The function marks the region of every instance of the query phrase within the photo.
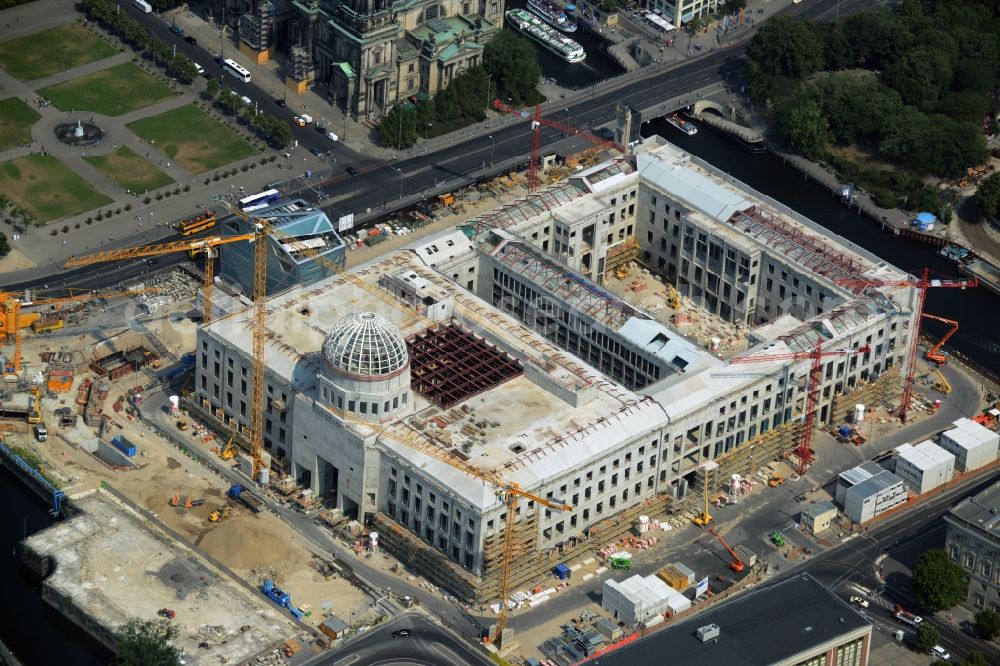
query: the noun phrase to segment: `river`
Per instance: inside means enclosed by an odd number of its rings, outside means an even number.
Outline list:
[[[72,664],[76,666],[97,666],[110,663],[113,657],[110,652],[42,599],[40,578],[22,565],[16,551],[17,545],[25,536],[38,532],[52,524],[47,505],[7,469],[0,470],[0,496],[3,506],[0,516],[0,552],[6,553],[8,564],[4,580],[5,600],[0,606],[0,638],[26,666],[47,666],[51,664]]]
[[[938,256],[935,248],[914,239],[897,237],[885,232],[871,219],[844,206],[825,189],[812,182],[771,154],[751,154],[729,138],[704,127],[695,136],[687,136],[660,119],[643,125],[643,135],[658,134],[687,151],[714,165],[761,192],[770,196],[839,235],[859,245],[896,266],[916,275],[925,266],[933,278],[960,278],[955,265]],[[985,289],[938,289],[930,288],[924,311],[960,322],[960,328],[947,344],[992,371],[1000,373],[1000,343],[995,322],[1000,299]],[[949,327],[926,319],[921,325],[932,335],[941,336]]]

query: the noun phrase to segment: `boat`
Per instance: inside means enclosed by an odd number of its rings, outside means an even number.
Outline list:
[[[516,30],[540,43],[544,47],[570,63],[580,63],[587,57],[585,51],[579,43],[560,34],[554,28],[550,27],[534,14],[524,9],[512,9],[505,13],[508,23]]]
[[[698,130],[696,126],[692,122],[682,119],[678,114],[674,113],[666,117],[666,121],[689,136],[697,134]]]
[[[540,17],[545,22],[559,30],[566,33],[574,33],[577,29],[577,24],[570,20],[565,11],[558,7],[544,0],[527,0],[526,5],[528,9]]]
[[[960,265],[969,262],[975,258],[968,249],[960,245],[952,243],[944,246],[939,250],[938,255],[950,261]]]

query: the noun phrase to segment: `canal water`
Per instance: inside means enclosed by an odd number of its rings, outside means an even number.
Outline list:
[[[10,650],[27,666],[46,666],[54,664],[72,664],[76,666],[97,666],[109,664],[113,658],[113,654],[43,600],[41,594],[41,579],[21,564],[16,550],[18,543],[27,535],[33,534],[51,525],[52,521],[44,501],[30,490],[6,468],[0,467],[0,500],[4,509],[0,513],[0,552],[7,563],[3,573],[4,600],[0,605],[0,637]]]
[[[659,119],[643,125],[643,135],[659,134],[674,144],[714,165],[761,192],[770,196],[837,234],[863,247],[894,265],[913,274],[927,267],[932,278],[961,278],[953,264],[938,256],[936,249],[917,240],[897,237],[883,231],[871,218],[843,206],[830,192],[811,181],[806,181],[801,174],[771,154],[751,154],[729,138],[704,127],[695,136],[688,136]],[[1000,371],[1000,338],[997,334],[997,314],[1000,309],[1000,298],[983,288],[964,290],[948,288],[930,288],[924,311],[960,322],[960,328],[947,344],[995,373]],[[926,319],[921,326],[932,335],[941,336],[948,330],[948,326]]]
[[[532,39],[528,38],[538,53],[538,61],[544,78],[553,80],[557,85],[567,88],[581,88],[625,72],[623,68],[604,51],[605,42],[591,32],[580,27],[577,31],[566,35],[581,44],[587,55],[586,60],[580,63],[572,64],[565,61]],[[506,4],[506,9],[525,8],[525,0],[512,0]]]

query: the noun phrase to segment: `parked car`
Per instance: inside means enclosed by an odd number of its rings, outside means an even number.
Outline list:
[[[196,45],[198,40],[194,37],[189,35],[185,37],[184,36],[184,41],[191,45]]]
[[[858,606],[864,608],[868,608],[870,604],[869,601],[859,596],[854,596],[850,597],[850,603]]]
[[[412,631],[408,629],[400,629],[392,632],[392,638],[402,638],[411,636]]]
[[[179,26],[175,24],[171,26],[170,31],[174,34],[178,36],[182,36],[184,33],[183,29]]]
[[[282,107],[286,107],[286,102],[284,99],[278,98],[280,99],[275,99],[274,102],[277,106]]]
[[[332,141],[335,142],[339,140],[339,136],[335,133],[331,131],[326,134],[327,138]]]
[[[324,157],[329,153],[324,150],[317,147],[313,147],[308,150],[313,154],[318,157]]]
[[[946,661],[950,660],[950,653],[943,647],[939,645],[935,645],[931,650],[931,654],[936,658],[940,660]]]

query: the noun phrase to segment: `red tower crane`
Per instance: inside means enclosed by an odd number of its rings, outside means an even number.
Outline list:
[[[494,105],[496,110],[531,119],[531,131],[532,135],[531,154],[529,165],[529,191],[534,192],[537,186],[537,174],[540,145],[540,131],[542,125],[548,126],[569,134],[581,137],[590,141],[600,148],[615,149],[625,153],[625,149],[614,141],[602,138],[587,131],[543,117],[541,113],[541,105],[537,104],[533,112],[511,108],[496,98]]]
[[[904,380],[903,393],[898,413],[902,423],[906,422],[912,395],[916,360],[919,348],[919,330],[928,288],[958,288],[963,289],[977,287],[979,283],[977,278],[950,280],[930,279],[928,268],[923,268],[919,277],[904,280],[858,279],[836,279],[832,281],[838,285],[863,289],[873,287],[893,286],[912,287],[918,290],[913,320],[915,329],[912,333]]]
[[[853,349],[822,351],[822,338],[819,338],[814,349],[808,351],[753,355],[732,358],[729,363],[750,363],[791,360],[812,359],[807,388],[807,397],[802,430],[796,452],[799,459],[798,473],[803,476],[814,459],[811,443],[815,414],[819,397],[823,357],[849,355],[870,352],[870,347],[866,346]]]

